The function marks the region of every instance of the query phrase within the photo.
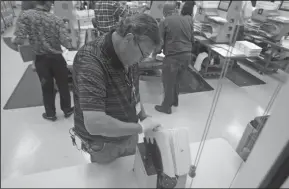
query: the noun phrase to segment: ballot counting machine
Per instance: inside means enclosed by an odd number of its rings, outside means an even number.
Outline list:
[[[245,24],[245,34],[249,41],[255,43],[262,48],[262,52],[259,57],[252,59],[241,62],[251,67],[256,70],[261,74],[271,74],[277,72],[279,68],[285,69],[288,64],[288,60],[284,59],[278,59],[278,54],[285,53],[289,51],[289,50],[283,47],[281,43],[282,38],[289,36],[289,1],[274,2],[262,1],[257,1],[256,8],[253,12],[251,20]]]
[[[211,28],[209,32],[203,31],[204,27],[201,25],[201,33],[212,33],[209,35],[205,36],[210,39],[215,43],[227,43],[231,44],[233,41],[239,18],[240,20],[240,14],[242,7],[242,1],[220,1],[217,7],[213,7],[217,4],[214,1],[212,5],[208,5],[209,1],[202,1],[197,4],[198,8],[197,7],[197,12],[195,16],[195,22],[208,27],[210,26]]]
[[[145,133],[144,142],[137,145],[137,150],[136,150],[134,166],[133,170],[135,174],[136,180],[140,188],[186,188],[189,183],[187,179],[195,176],[195,167],[191,165],[191,154],[190,152],[188,130],[187,128],[179,128],[175,129],[161,129],[157,131],[150,131]]]
[[[263,36],[268,38],[274,42],[280,42],[280,41],[284,36],[288,36],[289,34],[289,2],[287,1],[281,1],[281,3],[275,3],[263,1],[258,1],[256,5],[257,8],[253,11],[252,18],[252,22],[255,22],[255,26],[256,25],[260,27],[257,27],[257,31],[255,30],[256,34]]]
[[[208,39],[207,41],[200,40],[196,40],[196,45],[198,46],[196,54],[202,53],[201,51],[208,53],[208,58],[206,58],[202,64],[202,69],[201,67],[200,74],[204,77],[219,77],[223,66],[220,64],[226,61],[216,53],[212,53],[210,46],[214,44],[227,44],[233,47],[236,40],[236,35],[238,35],[238,25],[241,15],[240,13],[242,8],[242,1],[221,1],[217,2],[213,1],[198,1],[197,4],[197,12],[195,16],[194,28],[195,36],[200,35]],[[194,38],[197,39],[197,37]]]

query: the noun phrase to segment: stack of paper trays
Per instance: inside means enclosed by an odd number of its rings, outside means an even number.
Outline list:
[[[158,54],[157,53],[156,59],[160,61],[162,61],[164,59],[165,55],[162,53]]]
[[[268,19],[283,23],[289,23],[289,18],[288,17],[280,16],[276,16],[272,17],[268,18]]]
[[[202,24],[202,28],[201,28],[203,35],[204,33],[207,38],[211,38],[215,37],[219,34],[220,28],[221,27],[217,24],[212,23],[208,24]]]
[[[210,16],[209,18],[219,23],[227,23],[227,20],[219,16]]]
[[[261,23],[256,22],[251,20],[249,20],[246,24],[245,22],[245,26],[249,31],[254,30],[259,30],[261,26]]]
[[[220,55],[224,57],[242,57],[246,56],[243,52],[233,47],[226,44],[215,44],[213,45],[212,46],[212,50],[216,52]]]
[[[198,7],[201,7],[205,9],[206,8],[217,8],[219,4],[219,2],[217,1],[197,1],[196,3]]]
[[[194,31],[196,31],[201,32],[202,30],[202,23],[199,22],[195,22],[194,25]]]
[[[235,48],[243,52],[244,52],[244,54],[248,57],[250,57],[259,56],[259,55],[262,50],[262,48],[258,46],[253,43],[246,41],[236,41],[235,46]]]

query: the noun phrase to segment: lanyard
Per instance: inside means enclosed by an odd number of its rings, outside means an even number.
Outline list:
[[[134,81],[132,71],[128,69],[127,71],[125,70],[124,69],[125,80],[126,84],[130,87],[131,91],[131,97],[130,99],[132,104],[134,102],[132,101],[134,98],[135,102],[136,103],[137,103],[136,92],[134,84]]]

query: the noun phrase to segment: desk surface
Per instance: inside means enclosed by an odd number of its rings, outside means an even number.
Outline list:
[[[224,50],[228,52],[228,50],[218,49],[217,46],[218,44],[213,42],[213,41],[202,36],[195,35],[197,36],[194,37],[197,42],[198,40],[198,42],[206,47],[211,51],[213,51],[224,58],[228,57],[229,58],[232,60],[238,60],[248,58],[252,58],[257,56],[247,56],[244,54],[235,54],[220,52]],[[224,43],[223,45],[225,45]]]
[[[1,181],[1,187],[8,188],[57,188],[112,188],[136,188],[137,186],[132,169],[134,160],[134,156],[128,156],[130,157],[121,158],[114,162],[108,165],[89,164],[76,166],[67,168],[29,175],[8,180]],[[240,165],[243,161],[229,144],[228,142],[221,138],[211,139],[206,142],[197,171],[197,174],[194,180],[192,187],[215,187],[228,188],[234,177]],[[199,143],[193,143],[190,145],[193,163],[196,156],[199,145]]]
[[[289,47],[288,42],[284,44],[283,45],[272,41],[270,41],[265,38],[264,37],[252,34],[247,34],[248,37],[251,37],[257,40],[261,41],[270,45],[275,48],[287,51],[289,51]]]

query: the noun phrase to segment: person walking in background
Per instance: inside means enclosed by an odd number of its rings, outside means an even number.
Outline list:
[[[16,45],[22,45],[27,36],[35,54],[35,67],[41,83],[45,113],[42,114],[42,118],[53,121],[57,120],[56,113],[55,102],[54,79],[55,78],[60,94],[60,98],[61,108],[66,118],[70,117],[73,113],[73,109],[71,106],[71,100],[68,82],[68,70],[66,62],[62,55],[61,45],[69,49],[73,48],[71,42],[69,35],[62,19],[51,13],[50,12],[52,1],[38,1],[35,9],[25,10],[19,17],[16,23],[16,28],[14,33],[15,37],[12,42]]]
[[[181,11],[181,15],[177,15],[176,4],[164,4],[163,12],[165,19],[160,22],[160,32],[163,42],[159,49],[155,50],[156,54],[160,53],[162,48],[165,56],[163,62],[162,75],[162,79],[164,91],[164,99],[161,105],[156,105],[155,108],[157,111],[169,114],[172,112],[171,107],[174,106],[178,106],[179,84],[182,77],[184,73],[188,68],[191,61],[192,54],[193,36],[193,23],[192,16],[194,3],[193,1],[189,1],[184,4]]]
[[[130,11],[118,1],[96,1],[95,4],[95,18],[92,19],[92,22],[95,28],[99,30],[101,34],[111,31],[116,28],[117,24],[118,24],[121,17],[123,18],[130,14]]]

